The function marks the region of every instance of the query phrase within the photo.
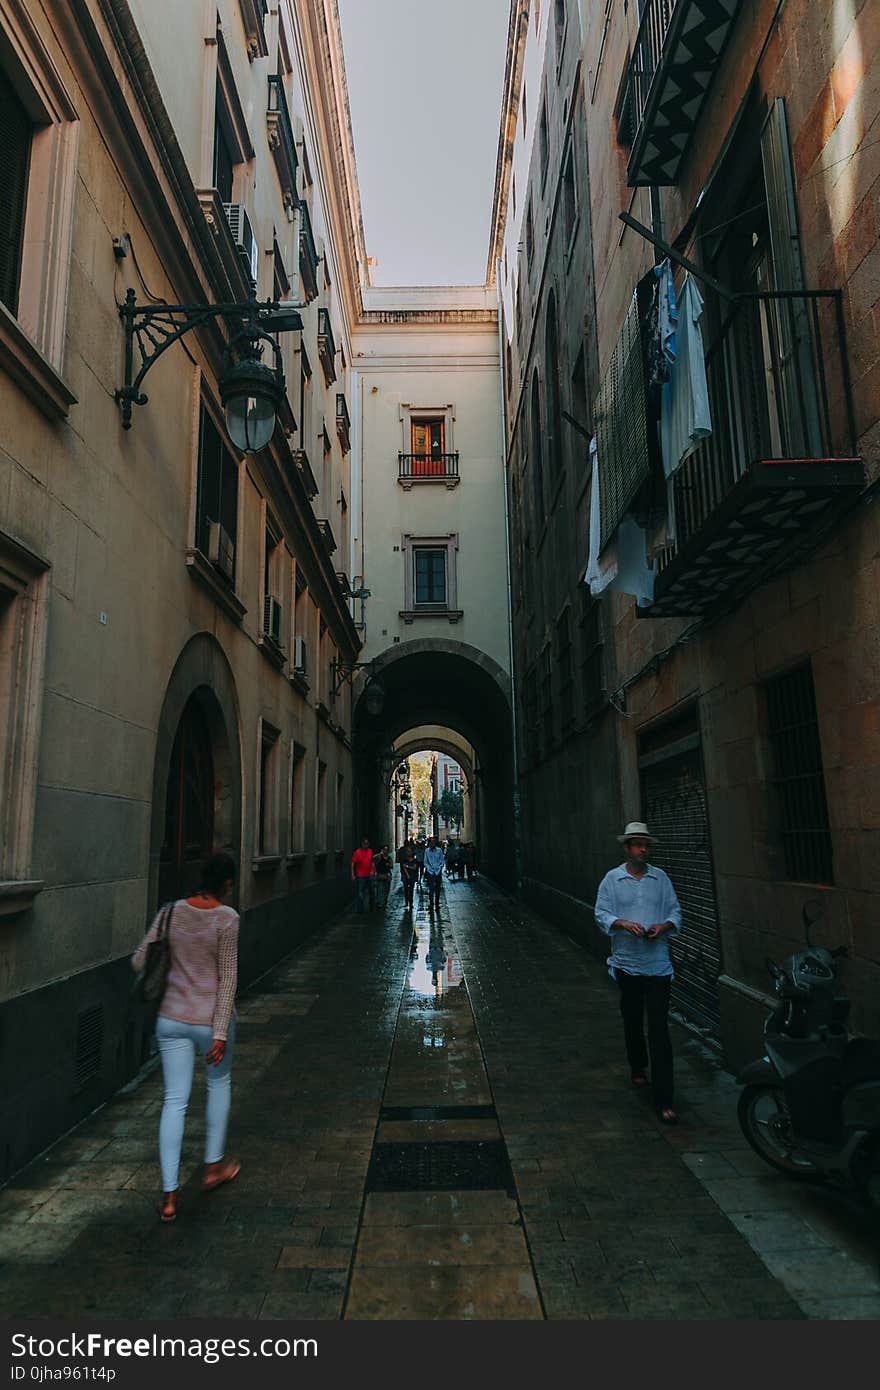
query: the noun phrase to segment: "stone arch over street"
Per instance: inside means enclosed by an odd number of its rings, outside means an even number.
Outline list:
[[[381,684],[384,696],[381,713],[370,714],[364,696],[367,680],[360,678],[354,717],[354,747],[357,773],[357,814],[360,832],[377,838],[385,836],[388,781],[393,765],[408,753],[434,747],[460,760],[467,745],[474,750],[473,764],[468,767],[480,812],[476,829],[482,866],[490,875],[505,883],[514,878],[514,846],[512,745],[509,677],[490,657],[467,644],[443,639],[419,639],[384,651],[372,664],[370,679]]]
[[[158,725],[153,777],[149,873],[149,901],[151,909],[160,901],[193,891],[204,857],[213,850],[227,850],[239,861],[241,842],[242,767],[238,702],[231,668],[219,643],[207,632],[195,635],[180,654],[168,684]]]

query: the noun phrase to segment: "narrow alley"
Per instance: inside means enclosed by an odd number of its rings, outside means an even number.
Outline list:
[[[439,914],[428,914],[425,898],[408,917],[396,881],[386,914],[343,914],[304,942],[239,1000],[230,1151],[243,1160],[239,1179],[211,1195],[199,1193],[203,1089],[196,1083],[185,1144],[180,1219],[169,1227],[158,1223],[156,1135],[162,1088],[157,1070],[139,1079],[33,1162],[0,1193],[0,1297],[8,1317],[217,1318],[306,1319],[627,1319],[876,1318],[880,1313],[876,1219],[830,1188],[794,1182],[765,1168],[746,1146],[736,1124],[736,1085],[694,1034],[675,1028],[679,1127],[663,1130],[628,1080],[615,992],[601,964],[545,920],[483,879],[444,885]]]

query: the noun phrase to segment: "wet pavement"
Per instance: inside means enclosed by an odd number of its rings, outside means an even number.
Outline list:
[[[880,1316],[880,1220],[836,1190],[775,1175],[747,1148],[736,1123],[737,1088],[711,1052],[682,1030],[675,1030],[679,1127],[665,1129],[629,1082],[615,992],[602,966],[535,914],[482,880],[446,886],[438,915],[419,902],[410,920],[395,890],[385,917],[345,915],[310,939],[240,1002],[230,1150],[244,1162],[240,1178],[206,1197],[199,1192],[203,1089],[194,1087],[184,1147],[180,1219],[172,1226],[158,1223],[156,1143],[162,1084],[154,1072],[92,1116],[0,1191],[0,1314],[9,1317],[258,1317],[268,1319],[608,1319],[875,1318]]]

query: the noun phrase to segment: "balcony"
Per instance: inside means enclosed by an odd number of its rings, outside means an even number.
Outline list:
[[[443,484],[449,489],[457,486],[460,480],[459,473],[459,453],[455,452],[446,454],[399,454],[399,485],[405,490],[410,490],[414,485],[429,484]]]
[[[787,292],[744,294],[727,306],[705,358],[713,431],[683,463],[674,480],[674,542],[660,558],[653,605],[638,610],[641,616],[658,617],[703,615],[739,599],[779,569],[796,562],[820,543],[829,529],[863,489],[863,466],[855,451],[855,431],[843,321],[842,297],[839,291]]]
[[[329,311],[325,308],[319,308],[318,313],[318,353],[321,363],[326,385],[329,386],[336,378],[335,365],[336,347],[331,325]]]
[[[625,95],[619,118],[619,132],[624,139],[628,131],[632,141],[628,166],[629,185],[675,185],[684,154],[700,119],[709,89],[722,60],[724,50],[741,6],[741,0],[646,0],[631,59]]]
[[[344,455],[350,451],[350,418],[345,395],[344,393],[336,393],[336,425],[337,433]]]
[[[337,550],[337,543],[329,520],[325,519],[317,519],[317,525],[329,553],[331,555]]]
[[[268,56],[269,51],[265,26],[268,10],[267,0],[240,0],[240,9],[246,35],[246,44],[249,61],[253,62],[259,57]]]
[[[310,302],[317,297],[319,291],[317,276],[318,263],[320,259],[314,237],[309,209],[306,203],[302,201],[300,209],[299,265],[306,302]]]
[[[269,146],[273,156],[287,207],[293,207],[298,203],[297,182],[298,159],[294,134],[289,110],[280,75],[268,75],[267,129]]]
[[[301,448],[292,451],[293,459],[304,485],[309,498],[313,499],[318,493],[319,487],[314,475],[306,450]]]

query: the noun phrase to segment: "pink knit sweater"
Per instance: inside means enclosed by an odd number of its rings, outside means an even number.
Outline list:
[[[164,994],[159,1009],[159,1016],[190,1024],[213,1027],[213,1038],[226,1039],[237,985],[237,954],[239,916],[233,909],[223,905],[208,909],[195,908],[184,899],[174,903],[170,934],[171,962]],[[143,968],[148,943],[156,939],[159,922],[159,914],[131,959],[135,971]]]

